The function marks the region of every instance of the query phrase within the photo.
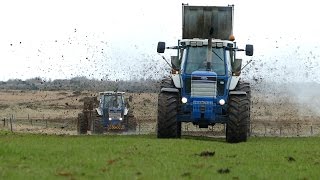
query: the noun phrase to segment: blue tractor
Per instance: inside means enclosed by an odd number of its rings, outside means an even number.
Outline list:
[[[177,46],[170,47],[166,47],[164,42],[158,42],[157,52],[162,53],[167,49],[173,49],[177,50],[177,56],[171,56],[171,72],[169,77],[162,80],[160,93],[158,97],[158,105],[157,134],[158,138],[181,138],[181,122],[190,122],[202,128],[207,128],[218,123],[226,124],[226,141],[232,143],[243,142],[247,140],[249,129],[251,100],[250,85],[240,80],[240,76],[242,65],[242,60],[236,58],[237,51],[245,51],[246,55],[253,56],[253,46],[248,44],[244,50],[237,47],[232,34],[233,16],[233,10],[234,6],[193,6],[183,5],[183,39],[179,40]]]
[[[133,115],[133,113],[129,107],[129,102],[125,100],[124,96],[125,92],[118,92],[109,91],[105,92],[100,92],[98,97],[92,97],[84,99],[84,107],[83,112],[78,114],[78,134],[86,134],[89,129],[92,134],[101,134],[105,132],[116,131],[135,131],[137,124]]]

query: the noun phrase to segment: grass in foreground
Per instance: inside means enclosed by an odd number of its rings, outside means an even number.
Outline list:
[[[0,131],[0,179],[316,179],[320,177],[320,137],[300,138],[250,138],[248,142],[236,144],[227,144],[224,139],[193,137],[184,137],[180,139],[158,139],[154,136],[71,136],[40,135],[28,134],[13,134],[8,132]]]

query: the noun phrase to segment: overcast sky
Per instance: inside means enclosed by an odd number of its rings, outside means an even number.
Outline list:
[[[239,46],[243,46],[247,43],[254,44],[255,52],[252,63],[246,69],[248,77],[252,79],[262,78],[267,79],[275,79],[279,81],[311,81],[320,83],[320,51],[319,47],[320,39],[320,25],[318,21],[320,14],[318,1],[279,1],[274,0],[264,1],[246,0],[240,1],[216,0],[191,0],[187,1],[177,0],[167,0],[157,1],[149,0],[133,1],[129,0],[105,1],[91,0],[86,1],[76,0],[10,0],[0,2],[0,63],[0,80],[6,80],[15,78],[24,79],[35,77],[41,77],[46,79],[69,78],[77,76],[86,76],[90,78],[105,79],[114,79],[159,78],[165,75],[166,64],[156,52],[156,45],[158,41],[166,41],[168,45],[175,45],[181,36],[181,3],[188,3],[192,5],[210,5],[208,6],[235,4],[234,34]],[[164,55],[168,57],[176,52],[172,51]],[[245,62],[252,58],[243,56]]]

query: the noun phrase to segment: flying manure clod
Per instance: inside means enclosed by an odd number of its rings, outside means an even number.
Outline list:
[[[227,142],[234,143],[246,141],[249,133],[250,115],[250,95],[251,97],[250,85],[240,80],[242,60],[236,58],[236,52],[243,51],[249,56],[253,56],[253,45],[246,45],[246,49],[239,49],[236,44],[233,34],[233,12],[234,6],[191,6],[182,4],[183,20],[183,30],[182,39],[178,41],[178,46],[166,47],[164,42],[158,42],[157,53],[164,53],[165,49],[173,49],[177,50],[177,56],[171,56],[171,70],[170,77],[162,80],[160,93],[158,97],[158,105],[157,134],[158,138],[179,138],[181,135],[181,122],[191,122],[201,128],[206,128],[217,123],[221,123],[226,124],[226,138]]]

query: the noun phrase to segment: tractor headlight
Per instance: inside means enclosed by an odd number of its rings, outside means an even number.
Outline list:
[[[119,120],[122,121],[122,118],[120,116]]]
[[[188,101],[186,97],[182,97],[181,101],[182,101],[183,104],[187,103],[187,101]]]
[[[225,104],[225,100],[224,99],[220,99],[219,102],[220,105],[224,105]]]
[[[110,122],[112,119],[113,118],[109,118]]]

